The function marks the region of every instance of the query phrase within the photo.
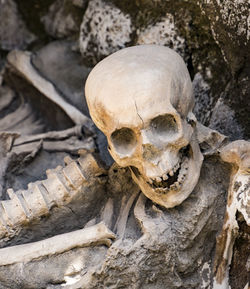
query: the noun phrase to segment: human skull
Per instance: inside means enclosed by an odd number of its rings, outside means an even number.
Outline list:
[[[116,162],[123,167],[130,167],[134,181],[138,184],[144,194],[154,202],[167,208],[175,207],[187,198],[197,184],[203,159],[196,136],[195,129],[196,120],[192,112],[194,101],[189,73],[181,57],[175,52],[169,48],[155,45],[141,45],[120,50],[98,63],[91,72],[86,83],[85,92],[91,116],[96,125],[107,137],[110,153]]]

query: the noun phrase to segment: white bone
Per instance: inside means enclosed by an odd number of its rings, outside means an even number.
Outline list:
[[[71,249],[78,247],[82,247],[98,245],[104,245],[109,246],[112,244],[111,239],[115,239],[115,234],[108,229],[104,223],[99,223],[97,225],[83,229],[72,232],[59,235],[41,241],[10,247],[0,249],[0,266],[4,266],[13,264],[18,263],[28,262],[32,260],[56,254],[62,253]]]
[[[102,130],[107,137],[112,157],[122,167],[133,167],[137,169],[131,170],[133,179],[139,186],[144,194],[154,202],[168,208],[173,207],[180,204],[190,195],[198,181],[203,158],[196,135],[196,120],[192,113],[194,102],[192,91],[192,85],[188,71],[184,62],[176,52],[166,47],[154,45],[142,45],[123,49],[111,55],[96,65],[89,75],[86,82],[85,93],[91,116],[96,125]],[[183,164],[182,173],[174,169]],[[157,180],[157,189],[152,183]],[[164,175],[165,182],[161,182]],[[185,151],[189,151],[187,157]]]

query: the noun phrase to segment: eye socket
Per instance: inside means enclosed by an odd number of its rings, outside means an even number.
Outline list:
[[[121,129],[114,131],[111,135],[111,140],[114,147],[117,153],[118,152],[120,154],[127,155],[131,155],[133,152],[136,146],[137,141],[136,140],[136,136],[134,132],[129,128],[121,128]]]
[[[171,137],[176,133],[178,132],[178,126],[176,121],[173,115],[167,114],[163,115],[161,115],[153,119],[150,124],[153,134],[154,134],[160,137]]]

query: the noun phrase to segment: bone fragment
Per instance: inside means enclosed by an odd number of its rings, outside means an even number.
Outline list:
[[[17,110],[7,115],[0,120],[0,124],[1,130],[5,131],[9,131],[10,130],[14,127],[14,129],[16,125],[21,122],[27,118],[32,114],[30,106],[27,104],[21,104]]]
[[[130,196],[128,200],[126,200],[126,196],[125,195],[122,201],[122,206],[117,221],[115,225],[115,230],[119,238],[123,238],[125,232],[128,216],[131,208],[134,202],[134,201],[140,190],[138,188],[138,191],[137,191]]]
[[[221,158],[226,162],[228,162],[234,165],[232,172],[229,190],[228,194],[228,198],[224,222],[222,230],[217,239],[216,252],[214,268],[215,274],[214,285],[214,289],[225,288],[229,288],[228,282],[229,268],[231,262],[233,251],[234,242],[237,236],[239,227],[237,221],[236,215],[239,211],[243,216],[248,226],[250,225],[250,142],[240,140],[231,143],[221,149],[220,152]]]
[[[71,137],[67,139],[62,141],[55,141],[43,140],[45,141],[39,140],[35,141],[13,146],[12,152],[17,154],[25,152],[27,153],[33,151],[35,147],[37,147],[38,146],[40,142],[42,142],[42,146],[45,151],[56,152],[54,151],[61,152],[67,152],[76,154],[79,150],[84,148],[85,149],[89,152],[93,151],[95,146],[93,139],[93,138],[90,137],[86,139],[82,140],[80,140],[74,137]]]
[[[111,228],[112,224],[112,220],[114,208],[113,200],[110,198],[109,198],[106,204],[105,205],[105,206],[101,215],[101,220],[106,224],[108,228]]]
[[[220,148],[227,143],[228,139],[225,135],[221,134],[215,130],[213,130],[210,128],[205,126],[198,122],[197,123],[196,125],[197,129],[197,138],[200,146],[202,150],[203,155],[210,155],[216,153],[219,149]]]
[[[42,77],[38,72],[32,65],[30,59],[31,61],[31,53],[16,50],[9,53],[7,57],[8,63],[14,67],[20,75],[21,75],[28,81],[37,89],[44,95],[63,109],[68,116],[72,119],[74,123],[86,126],[90,131],[93,131],[92,122],[89,118],[84,115],[76,108],[70,104],[65,101],[64,99],[55,88],[53,84],[47,80]]]
[[[46,133],[31,135],[23,135],[16,139],[14,143],[15,146],[26,143],[37,141],[42,139],[45,140],[58,140],[65,139],[72,136],[81,136],[82,134],[81,127],[82,129],[81,125],[77,125],[77,126],[61,131],[51,131]]]
[[[135,205],[134,212],[135,217],[144,235],[149,234],[150,230],[150,226],[151,228],[155,226],[154,224],[146,214],[145,209],[145,204],[147,199],[146,196],[141,193]]]
[[[32,243],[10,247],[0,249],[0,266],[3,266],[18,263],[28,262],[32,260],[61,253],[77,247],[83,247],[97,245],[103,245],[110,246],[112,243],[110,239],[115,239],[115,234],[108,229],[104,223],[99,223],[97,225],[72,232],[63,234],[44,240]]]

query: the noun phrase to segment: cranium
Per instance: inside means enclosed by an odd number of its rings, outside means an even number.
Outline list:
[[[167,208],[174,207],[187,198],[197,184],[203,159],[196,136],[196,120],[192,112],[194,101],[189,73],[181,57],[171,49],[155,45],[143,45],[123,49],[113,54],[97,64],[88,77],[85,88],[87,101],[92,119],[100,130],[105,134],[108,140],[109,150],[115,161],[122,167],[129,166],[134,180],[149,199]]]

